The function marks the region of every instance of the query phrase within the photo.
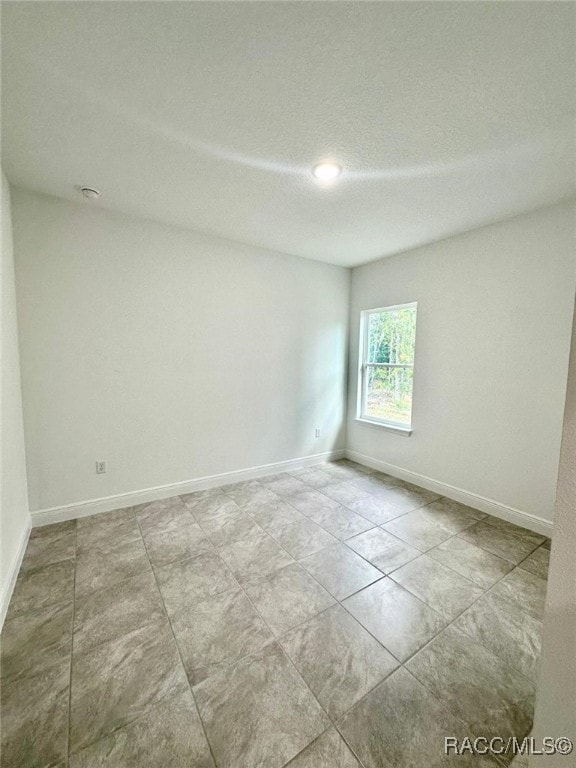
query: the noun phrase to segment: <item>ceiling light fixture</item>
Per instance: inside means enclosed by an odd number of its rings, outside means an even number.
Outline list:
[[[342,170],[341,166],[333,162],[322,162],[314,166],[312,173],[318,180],[325,181],[330,181],[335,179],[341,174]]]
[[[81,187],[80,191],[85,198],[91,200],[96,199],[100,196],[100,192],[94,188],[86,187]]]

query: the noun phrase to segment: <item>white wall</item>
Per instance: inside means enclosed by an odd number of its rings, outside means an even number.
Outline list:
[[[15,189],[13,203],[28,470],[31,510],[38,510],[344,448],[344,420],[350,272],[345,269],[255,249],[181,230]],[[95,474],[95,460],[108,461],[106,475]],[[322,437],[315,440],[315,427],[321,427]]]
[[[552,521],[562,425],[575,283],[574,206],[563,204],[455,237],[355,269],[352,278],[348,449],[549,521]],[[418,305],[412,437],[405,437],[355,422],[359,315],[361,310],[415,301]]]
[[[0,226],[1,230],[1,344],[0,483],[0,628],[2,623],[28,535],[30,522],[28,504],[22,409],[14,269],[10,193],[8,183],[2,173],[1,210]]]
[[[537,691],[533,735],[539,745],[542,738],[566,736],[576,740],[576,559],[574,555],[576,548],[576,417],[576,315],[572,335],[572,343],[557,491],[556,509],[544,620],[543,641],[539,682]],[[530,764],[539,768],[570,765],[570,759],[560,754],[553,757],[533,758]]]

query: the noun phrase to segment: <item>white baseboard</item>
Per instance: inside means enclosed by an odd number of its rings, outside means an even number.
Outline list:
[[[553,523],[530,513],[522,511],[479,495],[450,485],[357,452],[347,449],[345,453],[347,458],[356,462],[419,486],[491,515],[549,537],[552,535]]]
[[[56,523],[139,504],[146,503],[160,499],[238,482],[297,469],[343,458],[345,457],[345,449],[338,450],[294,459],[180,482],[66,505],[33,511],[31,513],[33,527]]]
[[[0,596],[0,630],[2,629],[8,608],[13,592],[28,542],[32,525],[31,516],[27,515],[26,520],[26,524],[22,532],[21,538],[16,552],[9,570],[9,574],[6,584],[2,585],[2,590]]]
[[[499,518],[547,536],[552,535],[552,522],[473,493],[348,449],[324,453],[180,482],[31,512],[32,528],[78,518],[169,497],[297,469],[346,457],[359,463],[407,481]],[[7,586],[2,595],[1,610],[7,608],[29,535],[29,529],[22,543],[12,584]],[[4,607],[6,593],[8,597]]]

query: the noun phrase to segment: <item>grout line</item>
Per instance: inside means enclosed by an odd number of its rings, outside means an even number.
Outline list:
[[[70,604],[71,600],[70,598],[68,599],[58,600],[56,602],[34,607],[5,619],[2,629],[2,635],[4,632],[6,626],[15,620],[49,608],[56,608],[59,606]],[[74,572],[75,570],[75,557],[70,557],[63,560],[60,560],[54,563],[50,563],[43,566],[39,566],[38,569],[52,566],[53,565],[59,565],[68,561],[72,561],[74,564]],[[31,573],[34,569],[29,570],[24,573]]]
[[[274,633],[266,620],[252,600],[244,585],[231,570],[227,563],[220,555],[217,548],[215,546],[215,553],[231,573],[242,593],[250,604],[255,612],[260,618],[270,633],[271,637],[271,642],[277,645],[280,651],[294,670],[298,677],[309,691],[321,710],[326,716],[331,725],[327,728],[334,727],[334,722],[321,704],[312,690],[284,648],[280,641],[280,637],[283,637],[286,633],[278,636]],[[286,631],[291,632],[327,610],[335,605],[341,605],[339,600],[329,593],[294,557],[267,531],[254,520],[254,523],[262,532],[291,558],[292,562],[253,582],[255,584],[265,580],[279,571],[292,565],[296,564],[326,592],[335,602],[328,606],[323,610],[304,620],[299,624]],[[216,763],[208,737],[193,694],[193,687],[190,683],[184,667],[184,672],[190,688],[202,726],[207,741],[215,764]],[[241,658],[230,662],[226,667],[231,667],[250,657],[254,656],[259,652],[252,652]],[[168,616],[173,635],[180,657],[183,668],[184,666],[178,644],[171,623],[170,617]],[[282,502],[290,503],[278,494],[276,494]],[[287,765],[298,755],[294,755],[285,765]],[[237,542],[231,542],[231,544],[239,543],[245,539],[241,539]],[[252,519],[248,512],[243,512]],[[164,601],[162,595],[162,600],[164,605]],[[305,749],[310,745],[306,745]]]
[[[295,755],[294,757],[290,758],[288,762],[283,764],[282,768],[289,768],[292,763],[310,747],[314,744],[332,729],[334,726],[331,724],[308,744]]]
[[[401,662],[370,632],[346,609],[341,600],[336,597],[331,593],[310,573],[302,566],[300,562],[287,552],[268,532],[263,529],[266,534],[282,549],[291,557],[293,558],[294,562],[302,568],[305,572],[311,578],[334,599],[335,602],[311,616],[305,619],[300,623],[289,629],[277,637],[270,627],[247,593],[242,584],[240,582],[240,587],[251,604],[271,633],[273,638],[280,648],[282,652],[286,657],[295,670],[298,675],[310,692],[322,710],[326,715],[331,723],[331,727],[335,727],[337,721],[346,714],[367,695],[371,691],[390,676],[388,675],[377,683],[372,689],[363,696],[341,715],[337,718],[333,720],[323,707],[310,687],[284,648],[280,640],[283,637],[287,634],[292,632],[298,629],[310,621],[311,621],[327,611],[337,605],[344,609],[367,633],[371,635],[378,644],[398,662],[400,666],[401,666]],[[378,582],[383,578],[386,578],[386,575],[382,573],[380,577],[369,584],[365,585],[358,590],[350,595],[347,595],[343,600],[347,599],[352,596],[352,594],[356,594],[369,586]],[[269,575],[262,578],[258,581],[263,581],[284,568],[289,567],[286,565]],[[349,744],[345,742],[361,765],[363,765],[359,758]],[[346,543],[342,541],[337,541],[337,543],[329,546],[336,546]],[[296,755],[290,759],[290,760],[284,767],[288,766],[291,761],[295,759]],[[295,509],[298,509],[285,499],[282,499]],[[391,674],[400,667],[396,667],[390,674]],[[308,745],[303,749],[306,749]]]
[[[156,585],[164,610],[167,621],[173,639],[174,645],[180,661],[181,668],[191,696],[197,716],[210,754],[215,767],[217,765],[215,757],[202,719],[199,712],[198,705],[191,686],[182,657],[182,655],[175,635],[170,616],[166,608],[165,601],[154,569],[152,565],[144,537],[138,519],[137,521],[138,527],[144,542],[146,552]],[[168,697],[166,696],[161,699],[161,702]]]
[[[260,618],[270,633],[272,642],[276,644],[282,654],[293,668],[298,676],[314,698],[321,710],[326,716],[332,726],[333,721],[320,703],[315,695],[306,682],[292,660],[288,655],[279,641],[279,639],[272,630],[268,623],[254,604],[245,587],[231,570],[226,561],[222,558],[216,549],[216,554],[230,572],[237,583],[239,588],[244,596],[250,604],[255,612]],[[204,723],[200,715],[193,692],[193,686],[191,685],[185,670],[177,640],[172,627],[170,617],[168,616],[174,639],[189,686],[195,703],[199,718],[213,758],[216,766],[216,762],[204,725]],[[297,564],[296,560],[274,540],[272,536],[254,521],[255,525],[261,528],[262,532],[291,558],[293,562],[288,564],[265,576],[257,581],[262,581],[286,567],[293,564]],[[229,668],[248,658],[256,655],[259,651],[256,651],[236,660],[232,661],[223,668]],[[325,610],[333,606],[328,606]],[[290,760],[294,759],[293,756]]]
[[[536,577],[547,581],[547,578],[545,579],[538,574],[525,568],[521,568],[521,565],[527,561],[531,557],[540,549],[543,549],[546,542],[545,541],[540,544],[516,565],[515,568],[519,568],[524,571]],[[546,549],[545,551],[550,551]]]
[[[84,744],[78,749],[72,753],[69,746],[67,761],[73,756],[78,754],[94,744],[108,737],[113,733],[134,723],[171,695],[168,694],[158,701],[148,707],[135,718],[125,723],[121,726],[98,736],[94,739]],[[132,579],[137,578],[148,572],[143,570],[126,578],[91,592],[86,597],[90,597],[103,591],[117,586],[123,584]],[[89,653],[103,644],[118,639],[124,635],[104,639],[87,649],[78,653],[77,658]],[[133,629],[139,629],[153,625],[154,622],[146,622]],[[134,516],[138,528],[138,532],[144,544],[144,549],[146,550],[145,543],[138,522]],[[74,605],[73,612],[75,616],[75,607],[76,595],[74,590]],[[74,660],[73,647],[72,649],[71,667]],[[71,712],[71,694],[70,696],[70,714]],[[73,639],[74,637],[74,625],[73,627]],[[70,725],[70,715],[69,717],[69,727]],[[75,579],[76,577],[76,568],[75,570]]]
[[[251,599],[246,590],[244,590],[241,584],[240,586],[245,596],[250,603],[257,614],[262,620],[274,639],[274,641],[284,656],[295,671],[297,675],[310,692],[316,702],[331,724],[334,723],[298,669],[293,661],[287,653],[280,641],[280,637],[285,635],[276,636],[267,622]],[[300,626],[321,613],[323,613],[334,605],[333,604],[324,609],[320,612],[310,617],[299,625]],[[291,631],[297,627],[295,627],[286,631]],[[290,760],[294,759],[293,756]]]
[[[76,524],[74,531],[75,537],[75,544],[74,569],[72,589],[72,618],[71,627],[70,650],[70,665],[68,703],[68,726],[66,735],[67,739],[65,764],[68,765],[71,749],[72,702],[72,679],[73,675],[75,620],[76,598],[76,575],[78,559],[77,555],[78,543],[78,528]]]
[[[258,609],[247,592],[247,588],[239,581],[237,577],[233,574],[242,592],[256,613],[260,618],[269,631],[274,642],[278,647],[283,655],[287,660],[328,719],[332,727],[335,723],[320,702],[280,642],[280,638],[297,629],[336,605],[341,605],[340,601],[336,598],[319,582],[269,533],[254,521],[267,537],[271,540],[291,558],[293,562],[279,568],[254,582],[254,584],[262,582],[287,567],[296,564],[326,592],[335,602],[311,616],[305,619],[300,623],[278,636],[274,633],[265,618]],[[232,662],[231,661],[230,667],[245,659],[256,654],[252,653]],[[230,566],[221,558],[227,568]],[[289,762],[293,760],[297,755],[291,757]]]
[[[91,595],[112,587],[115,587],[137,577],[150,573],[152,576],[165,613],[165,625],[169,626],[176,645],[176,649],[182,665],[183,664],[179,648],[175,640],[170,618],[166,609],[162,593],[159,588],[154,569],[150,560],[145,538],[136,515],[134,515],[134,519],[137,525],[139,535],[143,543],[148,561],[149,569],[145,570],[107,586],[99,590],[94,590]],[[157,706],[174,695],[174,689],[160,699],[147,707],[135,718],[124,724],[121,728],[126,727],[139,720],[146,715]],[[97,738],[84,745],[73,754],[77,754],[88,747],[106,738],[119,729],[115,729],[104,734],[100,734]],[[104,643],[112,640],[115,638],[109,638],[96,644],[87,650],[80,653],[79,656],[90,652]],[[154,622],[147,621],[139,625],[134,629],[141,629],[153,625]],[[189,687],[188,679],[184,668],[184,676]],[[197,711],[196,703],[192,693],[192,697]]]
[[[460,717],[453,712],[451,708],[434,694],[434,692],[409,669],[406,666],[412,659],[423,651],[435,641],[443,633],[457,621],[463,613],[467,611],[480,600],[484,598],[489,592],[511,573],[514,569],[506,574],[499,579],[487,590],[462,611],[426,643],[402,663],[402,667],[406,669],[414,678],[430,692],[439,703],[455,717],[463,722],[467,729],[472,733],[475,733],[471,725],[462,721]],[[536,691],[536,684],[514,667],[480,642],[466,633],[462,632],[474,642],[494,655],[504,664],[512,669],[524,679],[528,681]]]
[[[334,723],[330,723],[332,724],[327,728],[312,741],[286,763],[281,768],[289,768],[292,763],[310,747],[330,731],[333,730],[336,732],[337,736],[341,738],[352,754],[356,759],[361,768],[367,768],[365,763],[359,757],[351,746],[347,742]]]

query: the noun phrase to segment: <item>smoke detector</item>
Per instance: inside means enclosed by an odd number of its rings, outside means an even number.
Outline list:
[[[90,187],[80,187],[80,191],[85,198],[91,200],[97,199],[100,195],[100,191]]]

